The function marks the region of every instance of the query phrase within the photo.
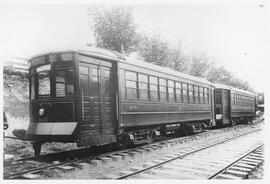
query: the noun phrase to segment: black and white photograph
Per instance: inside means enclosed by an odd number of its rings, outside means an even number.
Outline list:
[[[267,142],[268,126],[265,122],[265,98],[269,85],[266,77],[269,73],[270,19],[269,3],[264,0],[240,0],[216,1],[212,0],[172,1],[103,1],[31,1],[19,2],[14,0],[0,2],[0,55],[2,71],[1,82],[3,128],[2,133],[2,182],[26,182],[32,180],[39,182],[79,181],[90,182],[95,179],[99,182],[122,180],[128,180],[140,182],[156,182],[165,181],[184,182],[213,180],[217,182],[246,180],[253,183],[266,182],[269,176]]]

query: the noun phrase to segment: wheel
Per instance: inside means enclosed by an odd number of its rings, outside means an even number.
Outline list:
[[[182,128],[181,126],[179,130],[178,128],[178,134],[181,136],[185,136],[189,135],[189,131],[187,126],[182,126]]]
[[[203,132],[207,127],[205,123],[202,123],[201,126]]]

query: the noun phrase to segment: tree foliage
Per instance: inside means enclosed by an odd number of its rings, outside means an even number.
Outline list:
[[[143,58],[144,61],[158,65],[167,67],[169,64],[168,60],[169,58],[169,51],[168,42],[161,39],[159,35],[155,35],[151,37],[145,35],[141,35],[140,38],[141,41],[138,48],[139,55]]]
[[[228,71],[223,67],[215,67],[213,66],[208,73],[207,78],[209,81],[215,83],[219,83],[231,86],[242,89],[252,91],[253,93],[254,89],[249,86],[248,82],[237,78],[233,76],[233,74]]]
[[[180,42],[177,46],[173,47],[169,44],[169,42],[163,39],[162,39],[160,35],[155,35],[151,37],[145,35],[141,35],[141,41],[138,47],[138,52],[141,57],[144,61],[152,63],[158,65],[171,68],[174,70],[181,72],[187,72],[188,60],[187,62],[188,58],[187,56],[184,52],[182,48]]]
[[[246,81],[241,80],[235,77],[223,67],[217,67],[213,66],[212,58],[208,57],[203,53],[188,55],[184,52],[180,44],[174,47],[166,40],[162,39],[160,35],[148,36],[144,34],[140,34],[136,32],[136,26],[134,23],[131,8],[116,6],[111,7],[113,8],[104,8],[96,9],[92,14],[94,25],[93,23],[94,34],[96,38],[97,46],[102,47],[120,52],[124,51],[128,53],[136,52],[137,55],[145,61],[158,65],[171,68],[177,71],[193,75],[194,76],[205,78],[211,82],[229,85],[247,90],[252,90]]]
[[[188,71],[188,57],[184,52],[182,48],[180,43],[177,43],[179,44],[175,47],[170,48],[169,57],[168,63],[169,67],[175,70],[180,72],[187,73]]]
[[[191,57],[189,71],[188,73],[191,75],[199,77],[205,78],[209,70],[210,66],[210,58],[208,57],[204,54],[193,54]]]
[[[134,50],[138,42],[136,30],[136,26],[134,23],[132,15],[131,8],[126,8],[119,6],[114,6],[108,9],[104,8],[96,9],[92,14],[94,23],[93,25],[94,33],[97,42],[97,46],[102,47],[120,52],[121,52],[123,48],[126,53],[129,53]]]

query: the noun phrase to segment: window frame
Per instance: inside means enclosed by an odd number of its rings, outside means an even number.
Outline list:
[[[54,94],[56,98],[70,97],[74,97],[76,92],[75,88],[76,84],[75,75],[76,77],[76,72],[74,66],[70,66],[68,67],[54,68],[54,80],[53,80],[55,84],[54,83],[55,89],[55,94]],[[68,73],[67,75],[66,71],[69,70],[71,69],[73,70],[73,74],[72,78],[73,78],[72,82],[73,88],[73,94],[69,94],[67,93],[68,91],[67,77]],[[65,78],[65,82],[57,82],[57,78],[56,80],[57,75],[58,74],[56,74],[58,70],[63,70],[65,71],[65,75],[64,78]],[[64,85],[65,95],[63,96],[57,96],[57,83],[65,84]]]
[[[124,70],[124,74],[125,86],[125,99],[128,100],[136,100],[137,102],[138,98],[138,76],[137,72],[132,71],[128,70]],[[133,98],[130,98],[130,96],[128,96],[128,88],[131,89],[133,89],[135,91],[136,95],[135,96],[137,97]],[[127,78],[127,75],[128,71],[130,73],[134,73],[135,75],[135,79],[131,79]],[[127,87],[127,82],[135,82],[135,88],[131,87]]]
[[[203,104],[209,104],[209,88],[205,87],[204,88],[204,101],[205,103]]]
[[[188,100],[190,104],[194,104],[195,103],[194,96],[194,85],[189,83],[188,86]],[[192,102],[191,100],[192,98]]]
[[[162,102],[168,102],[168,97],[167,92],[168,94],[167,85],[167,79],[159,77],[159,81],[158,79],[159,85],[159,101]],[[160,81],[165,81],[165,83],[164,84],[160,84]],[[165,88],[165,92],[163,91],[161,91],[161,87],[164,88]],[[161,94],[165,95],[164,100],[162,97],[161,99]]]
[[[199,102],[200,104],[204,104],[205,103],[204,94],[204,87],[200,86],[199,87]]]
[[[175,99],[178,104],[179,102],[182,103],[183,101],[182,85],[182,82],[179,81],[175,81]],[[180,91],[180,93],[176,93],[179,91]],[[180,86],[177,85],[178,83],[179,85]]]
[[[173,80],[168,79],[167,82],[167,94],[168,102],[175,102],[176,101],[175,98],[175,81]],[[170,91],[172,88],[172,93],[170,93]],[[171,97],[172,94],[172,99]]]
[[[53,94],[53,85],[54,87],[53,80],[54,72],[51,72],[55,70],[54,69],[52,65],[52,63],[45,63],[40,65],[35,66],[35,71],[36,83],[35,81],[36,86],[35,95],[36,93],[36,98],[42,98],[51,97],[55,97],[55,94]],[[50,93],[48,94],[40,94],[39,91],[40,84],[39,79],[39,72],[36,70],[40,67],[46,66],[44,65],[49,65],[50,67],[49,74],[49,78],[48,76],[50,83]]]
[[[193,85],[194,93],[194,103],[196,104],[200,104],[199,93],[199,86],[197,85]]]
[[[159,88],[158,81],[159,83],[158,78],[159,77],[155,76],[149,75],[149,95],[150,101],[153,101],[158,102],[159,100]],[[155,100],[153,97],[152,99],[152,93],[153,93],[156,92],[156,96]],[[156,87],[156,91],[151,89],[151,86],[155,86]],[[156,83],[151,80],[152,79],[154,78],[156,79]]]
[[[188,87],[188,83],[182,83],[182,89],[183,103],[189,103],[189,98]]]
[[[139,94],[138,95],[138,99],[141,101],[149,101],[149,76],[146,74],[141,73],[137,73],[138,89]],[[146,98],[142,99],[141,96],[142,96],[141,94],[141,90],[146,90],[146,96],[147,94]],[[140,76],[146,76],[146,81],[140,81]],[[146,85],[146,89],[142,89],[140,88],[140,84]]]

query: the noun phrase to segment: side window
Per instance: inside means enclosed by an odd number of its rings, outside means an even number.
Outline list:
[[[240,107],[242,107],[242,97],[243,96],[239,95],[239,99]]]
[[[137,100],[137,74],[135,72],[125,71],[126,87],[126,99],[133,100]]]
[[[169,102],[175,102],[174,87],[175,89],[174,82],[175,81],[170,80],[168,80],[168,98]]]
[[[199,91],[198,86],[195,86],[194,84],[194,93],[195,103],[198,104],[199,102]]]
[[[166,87],[167,89],[166,84],[166,80],[161,78],[159,78],[159,85],[160,97],[160,101],[167,101],[167,90]]]
[[[193,86],[194,85],[190,84],[188,86],[188,92],[189,96],[188,94],[189,98],[189,103],[194,103],[194,95]]]
[[[156,77],[150,76],[149,79],[150,87],[149,85],[150,89],[150,100],[153,101],[158,101],[158,78]]]
[[[199,87],[199,93],[200,103],[203,104],[204,104],[204,100],[203,91],[203,87]]]
[[[188,103],[188,97],[187,88],[187,84],[185,83],[183,83],[182,86],[183,100],[184,103]]]
[[[175,84],[176,98],[177,103],[178,102],[182,102],[182,94],[181,83],[180,82],[176,82]]]
[[[241,102],[242,104],[241,100],[242,102],[241,97],[241,95],[239,95],[239,104],[240,108],[242,105]]]
[[[204,94],[205,104],[206,104],[210,103],[208,101],[209,97],[209,93],[208,88],[204,88]]]
[[[139,84],[139,99],[142,100],[146,100],[150,99],[148,97],[148,76],[143,74],[138,74]]]

